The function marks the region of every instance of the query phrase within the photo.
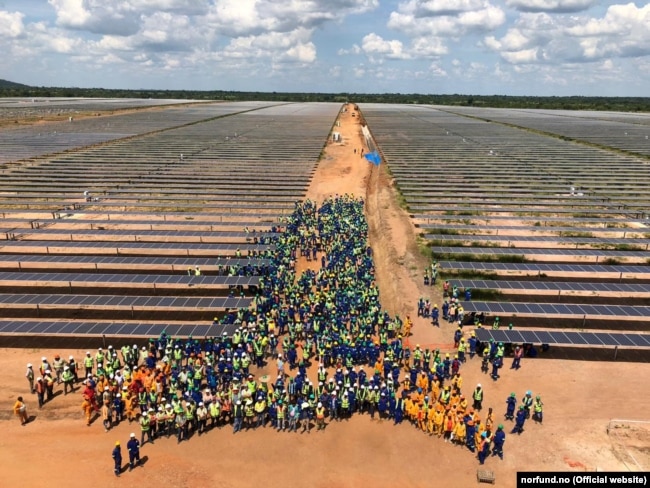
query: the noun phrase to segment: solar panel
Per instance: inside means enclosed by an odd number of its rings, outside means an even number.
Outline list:
[[[587,346],[630,347],[650,348],[650,335],[631,333],[607,333],[570,331],[510,330],[494,330],[481,328],[476,330],[477,339],[483,342],[492,339],[497,342],[512,343],[519,343],[542,344],[570,346]]]
[[[632,340],[628,338],[626,334],[618,333],[611,333],[613,334],[609,334],[622,346],[634,346],[635,344]]]
[[[599,334],[599,339],[602,341],[604,345],[612,347],[620,345],[617,339],[610,334],[606,333],[601,333],[603,334]]]
[[[588,344],[593,345],[604,345],[604,342],[602,341],[601,334],[585,332],[581,334],[587,342]]]
[[[561,315],[582,316],[586,315],[603,319],[620,318],[650,317],[650,306],[624,306],[573,304],[533,303],[517,302],[490,302],[471,301],[462,303],[466,312],[480,312],[494,314],[494,315],[505,314],[506,308],[509,314],[515,314],[520,315],[531,314],[545,316]]]
[[[638,334],[626,334],[627,338],[634,343],[635,346],[640,347],[650,347],[650,336]]]
[[[533,331],[520,330],[519,332],[521,337],[520,341],[523,343],[527,343],[532,344],[541,342]]]
[[[557,272],[568,273],[572,272],[589,273],[644,274],[650,273],[650,266],[646,265],[600,265],[596,264],[590,265],[563,264],[531,263],[506,263],[484,262],[467,262],[441,261],[438,266],[442,269],[466,269],[480,271],[509,271],[532,272]]]

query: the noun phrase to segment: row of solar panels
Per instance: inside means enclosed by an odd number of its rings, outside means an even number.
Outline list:
[[[78,210],[62,210],[43,212],[48,215],[52,215],[53,220],[65,219],[69,217],[91,215],[105,217],[108,221],[116,220],[116,216],[119,223],[126,214],[130,217],[137,215],[146,217],[151,223],[176,222],[172,217],[178,217],[182,219],[195,219],[201,217],[205,217],[214,219],[226,217],[243,218],[252,219],[252,218],[277,220],[280,216],[286,213],[286,209],[276,212],[260,212],[241,214],[230,212],[185,212],[177,211],[155,212],[131,210],[129,211],[80,209]],[[4,219],[12,215],[21,215],[25,214],[25,210],[7,209],[0,209],[0,217]],[[37,216],[32,218],[38,220]],[[170,216],[170,220],[166,219]]]
[[[15,248],[34,247],[57,248],[70,248],[81,249],[85,248],[100,249],[134,249],[151,250],[155,249],[170,250],[210,250],[235,251],[238,249],[243,252],[250,251],[265,251],[276,247],[272,245],[213,243],[200,243],[192,242],[188,243],[178,242],[155,242],[91,241],[0,241],[0,249],[6,252],[8,249]]]
[[[89,295],[52,295],[30,294],[0,294],[0,305],[7,307],[14,307],[26,306],[56,308],[67,308],[76,307],[99,308],[110,307],[114,309],[130,309],[134,308],[143,309],[195,309],[220,310],[242,308],[248,307],[252,303],[252,298],[186,297],[146,296]]]
[[[221,336],[225,333],[228,336],[232,336],[237,326],[235,324],[221,325],[162,323],[153,324],[138,322],[95,322],[81,321],[77,322],[4,320],[0,322],[0,334],[15,335],[21,335],[32,334],[54,336],[62,335],[67,336],[101,336],[140,337],[159,337],[163,332],[172,337],[192,337],[197,338]]]
[[[556,316],[595,317],[602,319],[650,319],[650,306],[599,305],[577,304],[543,303],[528,303],[518,302],[514,303],[504,302],[490,302],[471,301],[462,303],[465,312],[487,313],[497,316],[504,315],[508,316],[515,315],[530,315],[548,317]]]
[[[409,205],[408,209],[414,212],[430,212],[434,211],[447,212],[460,212],[462,216],[462,212],[467,212],[508,213],[533,213],[537,214],[544,213],[562,213],[573,214],[578,213],[585,214],[589,213],[597,215],[604,214],[637,215],[642,212],[626,209],[622,209],[600,208],[596,209],[575,207],[573,208],[546,208],[542,206],[534,207],[508,207],[504,206],[496,207],[480,207],[458,206],[442,206],[420,205]]]
[[[509,330],[495,330],[480,328],[475,330],[477,339],[485,343],[491,339],[497,342],[517,344],[540,344],[574,346],[598,346],[619,347],[650,348],[650,335],[637,333],[618,333],[559,331]]]
[[[113,181],[101,174],[93,175],[97,177],[98,181],[90,185],[87,179],[72,183],[57,173],[57,179],[50,182],[42,181],[20,181],[31,175],[7,177],[4,181],[3,195],[11,199],[16,198],[81,199],[90,196],[102,199],[109,195],[130,199],[135,199],[141,195],[145,196],[166,195],[171,196],[176,195],[181,199],[192,197],[210,200],[212,196],[225,195],[247,196],[251,195],[264,196],[274,193],[277,184],[277,195],[291,195],[298,197],[304,193],[306,185],[304,176],[300,176],[292,183],[290,175],[281,175],[275,178],[253,180],[242,177],[231,182],[224,182],[224,177],[201,178],[201,184],[207,186],[209,190],[197,188],[197,180],[189,180],[183,184],[178,181],[183,179],[170,174],[166,179],[156,178],[146,178],[135,173],[129,177],[138,178],[129,182],[124,179],[117,179]],[[242,190],[237,188],[249,185],[250,189]],[[123,185],[127,188],[116,188]]]
[[[13,227],[22,224],[27,225],[31,228],[36,228],[47,225],[65,225],[69,224],[80,225],[89,225],[91,229],[95,228],[99,229],[103,226],[113,226],[117,225],[130,227],[134,226],[152,230],[156,226],[171,227],[236,227],[240,228],[249,227],[251,235],[260,234],[268,234],[267,227],[278,226],[277,222],[256,221],[252,220],[246,221],[231,221],[221,222],[213,220],[209,221],[183,220],[109,220],[83,219],[44,219],[22,218],[5,218],[0,220],[0,223],[6,225]]]
[[[646,245],[650,244],[650,239],[640,238],[617,238],[595,237],[574,237],[552,236],[530,236],[508,235],[481,235],[459,234],[425,234],[424,237],[429,240],[436,241],[474,241],[497,242],[503,241],[512,242],[545,242],[589,245],[604,244],[618,245],[622,244],[631,245],[635,244],[640,245]]]
[[[646,219],[614,218],[580,217],[573,217],[569,216],[565,217],[539,216],[513,216],[493,215],[489,216],[481,215],[480,216],[472,215],[462,216],[463,221],[464,219],[470,220],[491,221],[506,220],[510,221],[514,220],[527,221],[538,221],[543,223],[550,222],[581,222],[585,223],[589,222],[593,223],[614,224],[628,225],[629,224],[650,224],[650,220]],[[458,215],[417,214],[411,212],[410,217],[417,220],[458,220],[462,217]]]
[[[479,248],[477,247],[431,247],[434,254],[464,254],[487,255],[541,255],[546,256],[550,255],[573,256],[597,256],[606,258],[611,257],[629,257],[648,258],[648,251],[625,251],[590,249],[568,249],[546,248],[526,248],[496,247]]]
[[[498,232],[507,230],[512,231],[539,232],[592,232],[601,233],[605,232],[616,233],[642,233],[646,231],[650,232],[650,228],[644,229],[639,229],[624,227],[615,228],[599,227],[588,227],[540,226],[520,226],[506,225],[502,226],[492,225],[476,225],[432,224],[428,223],[426,224],[416,224],[417,227],[424,229],[450,230],[483,231],[487,231],[494,230]],[[456,234],[457,237],[473,237],[472,234]]]
[[[116,273],[112,274],[94,273],[43,273],[21,272],[0,272],[0,282],[5,281],[11,282],[15,285],[22,284],[29,284],[33,286],[53,285],[62,286],[81,286],[85,284],[95,284],[106,283],[125,285],[129,284],[202,285],[243,286],[259,285],[260,276],[226,276],[210,275],[188,276],[187,274],[179,275],[144,274],[130,274]]]
[[[480,198],[474,199],[464,198],[448,199],[426,193],[427,197],[417,197],[422,193],[418,192],[409,192],[409,200],[414,204],[418,204],[427,206],[435,204],[452,205],[456,206],[475,205],[504,207],[521,206],[534,206],[572,208],[581,207],[611,207],[618,208],[627,204],[620,202],[606,201],[602,198],[598,199],[594,197],[584,197],[577,199],[569,195],[562,197],[558,196],[548,201],[541,199],[532,199],[528,196],[524,197],[518,197],[514,195],[503,196],[504,199],[496,199]],[[640,196],[632,201],[629,205],[638,206],[645,206],[646,200]]]
[[[511,272],[511,271],[544,273],[549,272],[584,273],[605,273],[646,274],[650,273],[650,266],[644,265],[608,265],[586,264],[573,264],[569,263],[563,264],[525,263],[473,262],[447,261],[442,261],[438,263],[441,269],[458,270],[483,271],[498,271]]]
[[[553,292],[566,291],[595,292],[632,293],[650,293],[650,284],[605,283],[569,282],[527,281],[485,280],[451,280],[450,284],[461,289],[476,289],[530,291],[532,290]]]
[[[197,257],[193,258],[177,257],[139,257],[117,256],[98,256],[58,255],[0,254],[0,262],[15,263],[19,266],[23,264],[38,264],[51,265],[56,263],[74,266],[78,264],[110,265],[123,266],[148,265],[155,266],[159,265],[168,266],[203,266],[265,266],[270,264],[270,259],[252,258],[215,258]]]
[[[12,228],[8,229],[0,229],[0,232],[6,233],[8,237],[19,234],[25,238],[29,238],[32,236],[49,236],[54,235],[77,236],[120,236],[137,237],[141,236],[162,237],[188,237],[246,239],[256,237],[274,237],[278,235],[277,233],[267,232],[261,232],[253,234],[242,231],[206,231],[176,230],[140,230],[136,231],[132,230],[112,229],[54,229],[50,228],[44,229],[19,229]],[[72,219],[69,223],[76,224]]]

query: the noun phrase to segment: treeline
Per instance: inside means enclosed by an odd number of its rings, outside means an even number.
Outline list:
[[[199,100],[253,101],[316,102],[332,102],[343,103],[347,101],[362,103],[424,104],[433,105],[466,106],[504,108],[524,108],[582,110],[605,110],[631,112],[650,112],[650,98],[642,97],[591,97],[579,96],[557,97],[511,96],[498,95],[486,96],[415,94],[387,93],[383,94],[337,93],[301,93],[267,92],[172,90],[125,90],[121,89],[36,87],[18,86],[0,86],[0,97],[71,97],[116,98],[188,99]]]

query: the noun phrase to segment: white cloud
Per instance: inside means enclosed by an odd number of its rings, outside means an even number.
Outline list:
[[[379,58],[396,59],[407,59],[410,57],[404,50],[402,42],[398,40],[385,40],[377,34],[372,33],[365,36],[362,40],[361,48],[365,54],[371,57],[379,54]]]
[[[564,13],[572,13],[586,10],[598,4],[598,0],[506,0],[507,6],[523,12],[541,12]]]
[[[0,11],[0,38],[16,38],[20,36],[24,33],[23,14],[18,12],[14,12]]]
[[[413,15],[416,17],[421,17],[445,15],[452,15],[464,12],[478,10],[483,6],[484,0],[411,0],[399,5],[400,12]]]
[[[286,57],[291,60],[295,60],[304,63],[313,63],[316,59],[316,46],[311,42],[306,43],[300,43],[293,46],[286,51]]]
[[[482,45],[493,51],[498,52],[503,59],[512,64],[554,64],[587,62],[607,59],[613,56],[620,57],[634,57],[650,55],[650,4],[640,8],[632,4],[610,6],[602,18],[575,17],[551,15],[544,13],[522,13],[513,26],[499,40],[494,36],[486,36]]]
[[[483,2],[482,7],[476,10],[459,12],[454,15],[446,15],[419,17],[411,13],[391,12],[387,26],[412,37],[444,36],[455,38],[465,35],[489,31],[497,28],[503,24],[506,19],[505,14],[501,8]]]
[[[139,30],[140,16],[130,3],[125,1],[113,2],[108,2],[104,0],[48,0],[48,2],[55,10],[57,18],[57,24],[61,27],[86,31],[98,34],[133,35]]]

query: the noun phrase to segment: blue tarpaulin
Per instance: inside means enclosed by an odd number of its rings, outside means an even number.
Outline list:
[[[368,153],[364,156],[368,161],[375,165],[379,165],[381,162],[381,158],[377,151],[373,151],[375,152]]]

